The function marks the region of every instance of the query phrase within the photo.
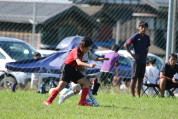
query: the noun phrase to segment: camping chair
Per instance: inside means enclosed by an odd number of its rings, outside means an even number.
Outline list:
[[[176,88],[177,87],[175,87],[171,88],[172,89],[168,88],[164,89],[167,90],[169,94],[168,93],[168,97],[172,96],[170,97],[175,98],[176,98],[174,94],[174,92]]]
[[[142,87],[143,92],[141,96],[143,96],[144,95],[148,97],[148,94],[145,92],[149,89],[147,88],[153,88],[153,89],[155,93],[153,96],[154,97],[159,96],[157,97],[161,97],[161,96],[159,92],[159,85],[157,84],[150,83],[147,81],[146,81],[142,84],[147,87],[144,89]]]

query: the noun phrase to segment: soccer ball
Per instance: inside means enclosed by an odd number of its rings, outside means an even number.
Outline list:
[[[90,98],[86,98],[85,100],[88,104],[92,105],[93,103],[91,99]]]
[[[56,88],[51,88],[49,91],[49,95],[51,95],[52,91]]]

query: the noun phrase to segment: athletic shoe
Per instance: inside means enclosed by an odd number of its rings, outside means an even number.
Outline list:
[[[93,106],[89,104],[85,101],[81,101],[77,104],[83,106]]]
[[[93,102],[93,106],[99,106],[99,104],[95,99]]]
[[[59,104],[62,104],[64,101],[64,95],[60,95]]]
[[[44,101],[43,104],[46,105],[50,105],[51,103],[52,102]]]

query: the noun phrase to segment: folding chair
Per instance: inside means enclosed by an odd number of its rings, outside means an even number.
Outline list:
[[[176,87],[172,87],[174,88],[169,89],[171,88],[167,89],[169,88],[164,89],[167,90],[169,94],[168,93],[168,97],[172,96],[172,98],[176,98],[173,92],[175,91]]]
[[[144,95],[148,97],[148,94],[145,92],[149,89],[147,88],[153,88],[153,89],[155,93],[153,96],[154,97],[159,96],[157,97],[161,97],[160,93],[159,92],[159,85],[158,84],[148,83],[146,80],[145,83],[142,84],[147,87],[145,88],[147,89],[143,89],[142,87],[143,92],[141,96],[143,96]]]

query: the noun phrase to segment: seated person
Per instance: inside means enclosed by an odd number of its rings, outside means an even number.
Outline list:
[[[144,78],[144,80],[143,81],[147,84],[156,84],[156,80],[159,79],[159,70],[155,67],[156,59],[155,58],[151,58],[147,60],[145,73]],[[151,87],[147,89],[146,92],[147,94],[151,94],[152,96],[153,92],[152,94],[153,90],[153,87],[152,89]],[[146,89],[147,86],[143,85],[143,89]]]
[[[146,81],[148,82],[146,83],[156,84],[156,81],[159,77],[159,71],[155,66],[154,68],[156,61],[156,59],[154,58],[150,58],[149,61],[148,66],[146,68],[144,79]]]
[[[170,89],[174,87],[178,87],[178,81],[175,80],[175,78],[173,78],[174,74],[176,74],[178,71],[178,64],[176,64],[177,60],[177,55],[173,54],[170,54],[168,61],[168,62],[163,64],[160,71],[160,80],[158,80],[159,88],[160,86],[161,96],[164,97],[165,89],[167,89],[165,88]]]

